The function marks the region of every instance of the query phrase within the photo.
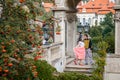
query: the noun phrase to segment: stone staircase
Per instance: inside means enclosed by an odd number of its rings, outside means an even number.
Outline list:
[[[88,75],[91,75],[92,71],[92,69],[93,69],[91,65],[82,65],[84,66],[76,65],[74,63],[74,59],[76,58],[68,57],[67,55],[66,59],[66,63],[65,70],[63,71],[68,72],[77,72]]]

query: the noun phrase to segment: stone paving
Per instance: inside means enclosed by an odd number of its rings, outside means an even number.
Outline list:
[[[77,64],[77,66],[74,62],[74,60],[75,58],[68,57],[67,59],[66,57],[66,63],[65,70],[63,71],[68,72],[79,72],[85,74],[90,75],[92,71],[92,67],[93,69],[92,65],[81,65]]]

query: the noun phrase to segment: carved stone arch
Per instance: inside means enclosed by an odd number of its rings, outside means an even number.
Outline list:
[[[67,6],[69,10],[67,11],[67,15],[66,16],[69,23],[73,23],[71,22],[76,21],[77,17],[76,14],[72,14],[72,13],[76,13],[77,11],[76,7],[81,0],[66,0]]]
[[[77,30],[75,26],[76,26],[76,21],[77,17],[76,19],[77,8],[76,10],[77,4],[82,0],[55,0],[55,6],[53,10],[54,12],[54,17],[57,18],[61,19],[61,23],[60,21],[59,24],[61,27],[61,33],[60,35],[56,35],[55,33],[55,42],[61,41],[62,43],[63,41],[63,52],[62,50],[63,55],[72,56],[74,56],[73,51],[73,47],[77,46],[76,45],[76,40],[77,42],[76,38],[77,40],[76,35],[77,31],[75,30]],[[55,27],[57,27],[56,25],[55,23]]]
[[[68,8],[72,9],[76,9],[77,4],[82,0],[66,0],[66,1]]]

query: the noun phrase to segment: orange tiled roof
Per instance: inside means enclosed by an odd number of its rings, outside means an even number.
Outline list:
[[[89,0],[89,2],[85,4],[82,4],[82,2],[79,3],[77,7],[78,11],[78,13],[82,13],[82,9],[85,8],[86,9],[86,13],[93,13],[102,14],[106,14],[110,12],[112,12],[114,15],[115,11],[113,9],[113,5],[114,7],[115,3],[111,2],[108,0]]]

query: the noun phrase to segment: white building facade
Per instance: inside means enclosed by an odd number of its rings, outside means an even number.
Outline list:
[[[104,21],[105,15],[109,13],[110,12],[112,12],[114,15],[115,11],[113,10],[114,2],[110,0],[89,0],[87,3],[82,1],[78,4],[77,8],[78,12],[77,14],[78,22],[79,23],[83,26],[90,24],[89,25],[91,26],[100,25],[100,22],[103,21]]]
[[[96,19],[97,20],[96,14],[94,13],[79,13],[81,14],[77,14],[78,23],[79,23],[84,26],[87,24],[91,25],[89,26],[94,26],[95,24]]]

